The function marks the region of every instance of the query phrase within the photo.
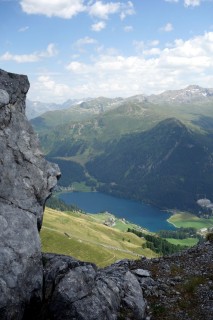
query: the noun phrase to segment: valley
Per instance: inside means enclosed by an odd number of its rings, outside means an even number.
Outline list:
[[[195,234],[191,237],[187,236],[187,231],[183,240],[173,238],[163,239],[156,234],[149,231],[137,225],[116,217],[109,213],[91,214],[87,214],[75,209],[71,211],[61,211],[47,207],[46,206],[41,234],[42,251],[45,252],[69,255],[81,260],[93,262],[100,267],[104,267],[121,259],[126,259],[137,260],[144,256],[151,258],[161,255],[165,255],[167,251],[163,252],[162,250],[168,250],[170,253],[179,251],[184,248],[194,245],[199,241]]]
[[[113,99],[103,98],[93,99],[71,106],[65,110],[47,112],[39,117],[31,120],[34,129],[38,132],[43,150],[48,160],[58,163],[62,172],[62,176],[59,182],[60,186],[75,190],[76,186],[83,186],[89,190],[95,190],[121,197],[142,201],[163,209],[177,209],[191,212],[198,215],[206,213],[197,203],[198,199],[206,198],[211,200],[213,196],[213,146],[212,142],[213,128],[213,90],[194,86],[190,86],[184,89],[164,92],[163,94],[146,96],[140,95],[124,99],[120,98]]]
[[[127,233],[126,231],[128,227],[133,227],[133,225],[126,225],[126,229],[125,231],[105,226],[102,221],[102,218],[96,216],[83,214],[77,211],[71,212],[61,212],[47,207],[45,211],[42,232],[41,230],[42,250],[44,252],[51,252],[70,255],[78,259],[92,262],[101,267],[108,265],[120,259],[138,259],[143,255],[151,258],[157,255],[149,249],[143,249],[142,245],[146,241],[131,233]]]
[[[172,230],[174,229],[173,225],[167,222],[167,219],[171,216],[170,212],[163,211],[157,208],[138,201],[131,200],[119,197],[119,198],[108,194],[97,192],[60,192],[57,196],[58,198],[67,204],[75,206],[80,209],[84,212],[97,214],[101,212],[108,212],[125,221],[129,221],[148,230],[152,232],[156,232],[160,230]]]

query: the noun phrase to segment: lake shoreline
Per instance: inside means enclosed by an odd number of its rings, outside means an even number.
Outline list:
[[[118,218],[123,218],[130,222],[148,230],[152,232],[156,232],[162,230],[175,230],[176,228],[172,224],[168,222],[168,215],[170,216],[172,215],[168,211],[164,211],[149,204],[144,203],[139,201],[116,197],[112,195],[107,194],[96,191],[88,192],[74,192],[67,191],[58,193],[57,192],[57,196],[66,203],[69,204],[75,205],[84,211],[93,214],[95,214],[106,211],[114,215]]]

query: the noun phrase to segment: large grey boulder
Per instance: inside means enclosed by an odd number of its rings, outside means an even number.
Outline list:
[[[103,269],[98,270],[96,266],[92,264],[78,261],[73,258],[59,255],[43,254],[44,266],[44,313],[42,319],[67,320],[73,319],[86,320],[125,320],[141,320],[145,318],[146,303],[143,297],[142,290],[136,277],[129,271],[129,261],[121,261]]]
[[[22,319],[24,315],[26,305],[37,303],[42,300],[43,270],[41,256],[39,232],[42,223],[43,209],[46,200],[50,195],[52,189],[55,185],[60,172],[58,167],[47,162],[42,155],[39,149],[38,140],[25,116],[25,102],[26,94],[29,88],[29,83],[26,76],[13,74],[0,70],[0,319]]]

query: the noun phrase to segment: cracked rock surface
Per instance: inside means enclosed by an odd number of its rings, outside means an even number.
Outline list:
[[[43,254],[44,268],[44,304],[42,319],[68,320],[69,319],[92,320],[116,320],[120,319],[133,320],[140,320],[145,319],[146,302],[144,301],[142,290],[136,277],[129,269],[131,261],[125,260],[121,261],[102,269],[98,269],[94,264],[78,261],[71,257],[49,254]]]
[[[42,155],[39,149],[37,137],[34,133],[25,115],[25,98],[30,85],[26,76],[13,74],[0,70],[0,320],[64,320],[68,319],[83,320],[115,320],[130,319],[139,320],[144,319],[146,306],[141,287],[137,278],[129,269],[129,261],[124,261],[100,270],[93,264],[79,261],[71,257],[59,255],[41,253],[39,233],[42,224],[43,210],[46,200],[50,195],[60,173],[58,166],[47,162]]]
[[[26,94],[29,88],[29,83],[26,76],[13,74],[0,70],[0,319],[22,319],[26,304],[35,303],[41,300],[42,296],[43,270],[40,247],[39,230],[41,226],[43,213],[43,208],[45,201],[51,194],[51,190],[55,185],[60,172],[57,166],[49,163],[45,160],[40,151],[38,145],[38,140],[25,116],[25,100]]]

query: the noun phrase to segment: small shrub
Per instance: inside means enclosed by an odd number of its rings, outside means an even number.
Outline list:
[[[211,232],[206,235],[206,240],[213,243],[213,232]]]
[[[165,307],[162,305],[156,304],[154,304],[151,306],[152,310],[154,316],[162,316],[166,311]]]
[[[204,283],[205,282],[205,278],[201,276],[194,276],[196,277],[192,277],[184,284],[184,288],[185,292],[190,293],[188,294],[193,293],[194,293],[197,288],[199,285]]]

